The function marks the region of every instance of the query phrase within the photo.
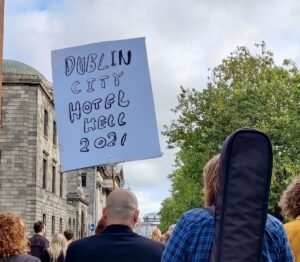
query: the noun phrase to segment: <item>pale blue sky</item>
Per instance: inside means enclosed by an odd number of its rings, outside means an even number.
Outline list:
[[[224,1],[196,0],[167,0],[163,1],[155,0],[62,0],[58,1],[30,0],[6,0],[4,48],[4,57],[21,61],[34,67],[41,72],[51,81],[51,67],[50,50],[96,42],[141,37],[146,37],[149,63],[159,131],[162,131],[164,124],[169,124],[176,116],[169,110],[176,105],[176,97],[180,86],[202,89],[205,85],[208,74],[207,68],[216,66],[224,58],[239,45],[245,45],[254,50],[254,43],[258,43],[264,40],[269,48],[274,52],[276,60],[280,62],[286,57],[291,58],[299,64],[300,60],[299,30],[300,20],[300,2],[295,0],[280,1],[276,0],[259,1],[233,0]],[[127,163],[124,166],[128,184],[139,198],[142,214],[159,210],[160,202],[169,195],[170,184],[166,176],[173,171],[174,153],[166,149],[165,138],[160,136],[161,148],[164,154],[161,158]]]

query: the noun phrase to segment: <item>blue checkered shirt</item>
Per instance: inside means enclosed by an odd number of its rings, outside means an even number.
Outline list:
[[[193,209],[183,214],[179,220],[169,240],[162,257],[162,262],[179,262],[183,261],[204,262],[208,262],[210,257],[214,235],[214,219],[205,209]],[[262,262],[293,262],[294,260],[292,252],[284,229],[280,221],[269,214],[267,217],[265,232],[264,236],[263,257]]]

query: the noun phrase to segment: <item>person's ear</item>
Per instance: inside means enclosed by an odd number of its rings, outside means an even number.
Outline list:
[[[104,215],[102,215],[105,220],[107,219],[107,209],[104,207],[102,210],[102,214]]]
[[[134,215],[134,223],[136,224],[138,222],[139,214],[139,210],[135,210]]]

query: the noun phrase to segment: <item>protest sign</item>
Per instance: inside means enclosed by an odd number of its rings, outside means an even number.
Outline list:
[[[104,164],[109,164],[156,157],[161,156],[155,113],[154,104],[144,38],[97,43],[52,51],[52,68],[56,115],[60,148],[62,171],[66,171]]]

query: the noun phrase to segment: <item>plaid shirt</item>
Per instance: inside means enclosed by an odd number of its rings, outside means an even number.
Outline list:
[[[203,209],[193,209],[183,214],[179,220],[169,240],[162,257],[162,262],[182,262],[180,261],[208,262],[210,257],[214,235],[214,219],[208,212]],[[267,217],[265,232],[264,236],[263,257],[262,261],[267,262],[293,262],[294,260],[292,252],[286,235],[281,222],[269,214]]]

